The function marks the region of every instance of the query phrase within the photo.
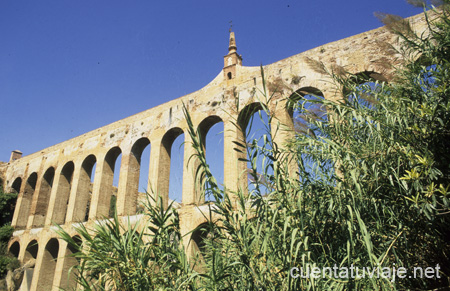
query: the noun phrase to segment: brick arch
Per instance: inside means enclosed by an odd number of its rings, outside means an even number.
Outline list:
[[[150,141],[147,137],[143,137],[134,142],[134,143],[131,149],[131,153],[136,159],[138,161],[140,160],[142,153],[147,146],[150,145]]]
[[[247,105],[242,109],[240,111],[237,120],[237,124],[244,133],[248,125],[252,115],[257,112],[264,109],[264,105],[262,103],[258,102],[254,102]]]
[[[58,186],[56,184],[56,195],[55,204],[53,210],[52,219],[55,223],[59,224],[63,224],[65,221],[68,205],[70,193],[72,187],[72,183],[75,166],[73,162],[69,161],[64,165],[59,174]]]
[[[29,260],[32,259],[36,259],[37,257],[38,252],[39,248],[39,244],[38,244],[37,240],[34,239],[28,243],[26,248],[23,260],[23,263],[25,263]]]
[[[299,133],[306,132],[308,129],[309,118],[319,118],[323,120],[327,118],[326,106],[322,105],[313,103],[308,101],[307,96],[313,96],[313,98],[325,99],[323,92],[319,89],[315,87],[307,86],[299,89],[294,92],[289,96],[287,104],[287,109],[289,116],[292,121],[291,125],[295,132]],[[304,106],[305,112],[297,107],[300,101],[305,100]]]
[[[216,124],[222,122],[223,122],[222,118],[216,115],[211,115],[202,120],[198,126],[198,131],[200,134],[203,140],[202,140],[204,143],[207,134],[210,129]]]
[[[215,125],[220,123],[224,123],[221,117],[216,115],[212,115],[203,119],[198,126],[197,130],[200,135],[201,140],[203,148],[207,157],[208,154],[208,148],[220,146],[220,143],[216,145],[216,144],[211,146],[207,144],[207,137],[210,130]],[[203,193],[203,189],[205,182],[203,181],[203,177],[201,173],[197,173],[196,181],[197,185],[197,193]],[[196,195],[200,197],[195,197],[198,204],[203,204],[208,197],[203,197],[206,195]],[[221,152],[222,158],[224,155],[224,146],[223,142],[224,138],[224,132],[222,132],[222,143],[221,147],[222,154]],[[207,158],[207,162],[210,167],[211,172],[213,167],[219,165],[214,165],[214,161],[209,160]],[[199,164],[197,161],[192,167],[195,171],[198,168]],[[220,184],[223,184],[223,181],[216,181]],[[226,168],[224,164],[222,164],[222,169]],[[213,177],[217,178],[216,176]]]
[[[291,115],[292,115],[295,104],[307,95],[311,95],[325,98],[323,92],[319,89],[315,87],[310,86],[306,86],[300,88],[295,91],[288,97],[288,101],[286,104],[287,109]]]
[[[16,258],[18,258],[20,253],[20,242],[17,240],[16,240],[12,242],[9,247],[9,253]]]
[[[85,221],[88,219],[91,200],[93,189],[92,179],[95,178],[94,168],[95,168],[97,163],[97,159],[95,155],[91,154],[85,157],[81,165],[80,171],[76,187],[74,203],[72,217],[68,219],[74,222],[80,222]]]
[[[139,183],[141,171],[141,161],[142,155],[144,151],[150,144],[150,140],[146,137],[142,137],[134,142],[129,155],[126,158],[128,163],[127,172],[126,174],[128,175],[126,185],[126,191],[124,199],[124,209],[120,211],[122,215],[132,215],[136,214],[139,194],[140,189],[139,188]]]
[[[204,223],[199,224],[192,232],[189,243],[191,244],[191,249],[193,253],[191,254],[197,254],[201,262],[203,260],[203,256],[205,253],[205,247],[206,249],[205,240],[209,233],[207,228],[208,222],[204,222]]]
[[[55,175],[55,167],[49,167],[46,171],[41,179],[38,194],[36,205],[34,212],[34,217],[32,225],[34,227],[40,226],[44,225],[51,193],[53,187],[53,183]]]
[[[350,76],[350,79],[358,84],[363,84],[367,82],[388,82],[388,79],[383,74],[373,70],[366,70],[364,71],[360,71]],[[349,88],[344,87],[342,92],[343,96],[347,96],[350,92],[349,93]]]
[[[11,190],[9,190],[16,193],[20,193],[20,191],[22,183],[22,179],[21,177],[17,177],[11,185]]]
[[[112,204],[111,200],[113,196],[114,190],[113,182],[114,180],[114,172],[119,171],[120,176],[120,169],[115,169],[115,164],[118,158],[122,153],[121,147],[116,146],[110,149],[109,149],[104,158],[103,165],[101,172],[101,183],[99,191],[96,212],[94,216],[99,218],[102,217],[108,217],[111,210]]]
[[[373,70],[364,70],[366,71],[361,71],[354,74],[351,78],[357,78],[358,81],[362,82],[373,81],[371,80],[382,82],[386,82],[388,81],[386,77],[381,73]]]
[[[246,137],[249,124],[253,115],[259,111],[265,109],[266,105],[259,102],[254,102],[245,106],[239,113],[237,120],[237,134],[236,136],[237,142],[234,148],[236,152],[237,164],[237,168],[239,183],[239,187],[244,191],[248,191],[248,173],[249,173],[247,164],[248,163],[244,161],[247,159],[247,150],[246,146],[247,142]]]
[[[183,129],[182,129],[179,127],[174,127],[170,129],[164,134],[164,135],[161,142],[164,147],[168,149],[170,155],[170,147],[177,137],[184,133]]]
[[[72,236],[72,240],[79,246],[81,246],[83,242],[81,236],[78,234],[76,234]],[[68,246],[68,249],[69,247],[71,253],[74,253],[78,250],[72,246]]]
[[[41,270],[38,275],[37,282],[37,286],[42,290],[51,290],[53,286],[53,281],[55,273],[58,256],[59,250],[59,241],[55,238],[51,238],[47,242],[43,251],[44,252],[42,258],[40,270]]]
[[[36,185],[38,177],[36,172],[34,172],[29,175],[25,184],[23,188],[23,192],[19,194],[20,201],[21,199],[20,205],[18,209],[16,209],[17,213],[17,220],[15,226],[18,228],[22,228],[26,227],[31,207],[31,203],[36,189]]]
[[[169,198],[170,173],[171,171],[171,156],[172,146],[174,142],[180,135],[184,134],[184,131],[179,127],[175,127],[168,130],[164,135],[161,140],[159,160],[159,169],[157,185],[157,194],[161,196],[164,202],[165,206],[167,206]]]

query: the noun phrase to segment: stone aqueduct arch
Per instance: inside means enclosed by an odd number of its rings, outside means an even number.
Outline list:
[[[170,164],[170,150],[172,143],[179,134],[187,132],[187,125],[182,112],[182,103],[186,104],[195,126],[205,133],[217,122],[224,122],[224,184],[230,189],[246,187],[247,179],[242,173],[247,166],[238,160],[239,155],[234,149],[234,141],[243,139],[242,132],[232,124],[241,113],[251,107],[258,109],[255,89],[262,86],[260,67],[242,67],[242,58],[237,54],[234,33],[230,34],[229,52],[225,57],[224,68],[210,83],[200,90],[53,146],[36,153],[17,158],[17,151],[10,162],[0,164],[0,177],[7,191],[19,192],[12,224],[16,229],[9,244],[10,252],[24,262],[32,258],[36,261],[30,290],[57,290],[58,286],[74,286],[65,273],[75,261],[65,256],[72,251],[56,234],[52,223],[56,222],[72,236],[78,236],[71,225],[79,222],[94,223],[96,218],[108,214],[112,190],[112,180],[115,171],[121,171],[117,193],[117,211],[120,216],[136,215],[139,174],[142,151],[151,144],[150,165],[148,181],[152,191],[162,194],[167,206]],[[386,55],[379,45],[379,41],[396,44],[396,37],[384,28],[380,28],[324,45],[265,66],[264,71],[267,80],[281,89],[273,102],[268,105],[273,111],[278,122],[292,126],[291,114],[286,106],[286,100],[297,90],[308,92],[320,90],[327,99],[340,98],[326,77],[311,69],[304,59],[308,57],[322,62],[328,67],[337,64],[354,73],[371,71],[389,77],[385,64],[394,60],[393,56]],[[180,224],[184,235],[206,221],[201,213],[203,201],[194,183],[194,171],[197,161],[187,162],[195,151],[189,146],[190,136],[185,134],[182,197],[180,212]],[[413,27],[421,31],[425,30],[423,13],[410,18]],[[277,133],[275,142],[281,144],[290,134],[286,132]],[[115,161],[122,154],[120,169],[114,169]],[[237,97],[241,105],[238,111],[235,106]]]

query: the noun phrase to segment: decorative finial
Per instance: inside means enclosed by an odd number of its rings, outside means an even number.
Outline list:
[[[231,34],[232,28],[232,21],[233,20],[229,21],[230,26],[229,31]]]
[[[230,35],[229,44],[229,53],[231,53],[236,52],[237,46],[236,48],[235,36],[234,32],[232,30],[232,21],[230,21],[230,27],[229,31]]]

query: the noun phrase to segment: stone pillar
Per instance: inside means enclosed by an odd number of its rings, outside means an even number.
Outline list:
[[[192,232],[190,235],[189,232],[191,232],[193,228],[192,223],[195,218],[194,215],[195,210],[196,212],[195,206],[191,205],[185,207],[179,212],[180,222],[180,230],[182,243],[185,250],[185,252],[188,258],[191,258],[193,249],[192,246],[191,238]]]
[[[24,260],[27,246],[28,242],[28,240],[24,240],[25,236],[23,234],[21,238],[24,241],[20,241],[20,249],[19,254],[17,258],[22,264],[27,263]]]
[[[57,291],[63,288],[69,290],[76,287],[75,269],[72,269],[69,276],[69,269],[79,263],[77,261],[72,255],[72,252],[68,246],[67,242],[60,240],[60,246],[55,271],[53,282],[53,290]]]
[[[162,144],[161,142],[161,138],[158,138],[154,143],[152,140],[152,146],[150,156],[149,182],[147,187],[147,191],[157,202],[158,196],[162,196],[163,203],[164,207],[168,207],[168,193],[170,174],[170,158],[169,154]]]
[[[60,167],[58,167],[53,181],[53,186],[51,190],[50,197],[48,205],[47,212],[45,219],[45,225],[51,225],[53,221],[60,224],[62,224],[54,220],[56,219],[59,220],[61,219],[57,219],[62,215],[62,213],[58,213],[54,213],[55,208],[58,208],[54,205],[59,202],[60,202],[61,197],[59,197],[58,189],[61,192],[59,189],[61,186],[61,179],[63,179],[63,177],[61,177],[61,171]],[[65,212],[63,217],[64,220]]]
[[[82,170],[81,162],[77,162],[75,165],[75,168],[72,180],[72,184],[66,216],[66,222],[78,222],[83,221],[86,213],[86,205],[83,205],[81,202],[86,200],[86,197],[89,197],[90,179],[88,179],[87,184],[82,178]]]
[[[182,199],[183,205],[198,204],[201,199],[201,192],[202,184],[200,180],[196,179],[196,172],[200,164],[197,156],[196,155],[196,150],[193,148],[191,136],[187,132],[185,135],[184,151],[183,172]]]
[[[41,243],[39,243],[39,247],[34,268],[32,281],[30,290],[37,290],[38,282],[40,276],[40,272],[42,267],[42,262],[44,254],[45,249],[45,245],[41,245]]]
[[[224,184],[229,194],[236,192],[240,189],[245,193],[248,193],[248,176],[247,163],[244,161],[239,161],[239,158],[244,159],[246,158],[246,148],[238,146],[235,142],[237,142],[245,146],[245,138],[242,130],[229,120],[224,120]],[[236,199],[235,195],[231,195],[229,199]],[[238,152],[237,150],[241,151],[243,152]]]
[[[140,167],[139,163],[136,158],[131,152],[126,152],[128,153],[123,153],[122,158],[119,181],[117,199],[117,212],[119,216],[128,215],[134,215],[136,212],[138,192],[139,179]]]
[[[58,255],[60,249],[58,240],[55,238],[51,238],[44,246],[41,240],[36,260],[36,264],[34,270],[33,277],[30,290],[45,291],[52,290],[53,284],[53,279],[55,275],[56,268]],[[57,246],[59,251],[54,250]]]
[[[105,159],[105,156],[101,156],[97,162],[92,194],[90,207],[89,212],[89,219],[93,219],[100,218],[103,216],[108,216],[109,210],[109,205],[111,193],[104,193],[111,190],[112,192],[111,186],[113,182],[114,173],[110,170]]]
[[[271,132],[273,140],[274,146],[276,145],[277,148],[281,154],[279,157],[279,165],[277,166],[283,167],[288,166],[284,169],[289,173],[291,178],[298,178],[297,174],[298,170],[297,164],[294,156],[287,152],[287,143],[294,138],[295,134],[293,120],[292,116],[287,107],[287,99],[278,99],[274,105],[274,108],[270,111],[274,114],[271,125]]]
[[[24,178],[21,185],[16,204],[15,209],[12,220],[11,225],[11,226],[15,228],[23,226],[22,225],[18,225],[18,221],[20,216],[24,214],[20,213],[23,212],[25,208],[29,210],[29,207],[30,201],[28,201],[24,197],[25,190],[28,184],[28,178],[30,177],[27,177],[28,172],[26,169],[24,176]]]
[[[43,178],[44,180],[43,175],[38,175],[37,180],[33,196],[32,195],[32,200],[30,208],[29,216],[28,217],[27,228],[32,228],[35,224],[35,215],[38,202],[41,191],[41,186]],[[42,169],[38,172],[42,173]]]

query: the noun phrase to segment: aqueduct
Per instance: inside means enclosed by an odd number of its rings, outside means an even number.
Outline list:
[[[244,112],[259,110],[256,88],[262,88],[261,68],[243,66],[241,56],[237,54],[234,33],[230,33],[229,53],[224,58],[224,67],[210,83],[200,90],[29,155],[21,157],[21,152],[14,151],[9,162],[0,164],[0,177],[4,183],[5,190],[19,193],[12,222],[15,231],[9,245],[10,252],[24,263],[31,258],[37,259],[28,289],[33,290],[56,290],[60,287],[74,286],[73,279],[67,277],[67,271],[76,261],[67,255],[73,251],[58,237],[52,223],[56,223],[73,236],[78,237],[73,225],[80,222],[91,224],[99,217],[108,216],[112,197],[117,196],[116,206],[119,216],[136,216],[139,194],[138,187],[142,152],[151,145],[148,181],[154,193],[161,193],[167,206],[171,158],[171,148],[175,139],[184,133],[185,140],[182,185],[182,200],[180,206],[180,224],[183,233],[187,233],[206,221],[201,211],[204,200],[196,187],[194,176],[195,160],[188,161],[195,151],[189,146],[190,138],[187,132],[187,124],[182,111],[182,103],[186,104],[195,126],[206,135],[214,124],[223,122],[224,185],[231,190],[247,186],[246,163],[238,161],[240,153],[234,150],[234,141],[242,139],[242,129],[246,124],[242,120],[237,128],[233,122]],[[384,28],[380,28],[324,45],[263,67],[266,81],[279,87],[279,93],[268,106],[274,111],[277,122],[293,127],[292,115],[285,105],[293,92],[320,93],[327,99],[341,98],[327,78],[311,68],[307,62],[306,57],[323,62],[327,68],[336,63],[352,73],[373,72],[388,77],[390,72],[386,64],[393,62],[396,56],[387,54],[380,42],[396,44],[396,36]],[[419,14],[409,19],[416,30],[425,30],[423,15]],[[276,142],[281,145],[290,134],[278,134]],[[114,172],[120,172],[117,189],[113,185]],[[121,157],[120,168],[115,168],[117,157]],[[236,97],[242,106],[236,108]]]

